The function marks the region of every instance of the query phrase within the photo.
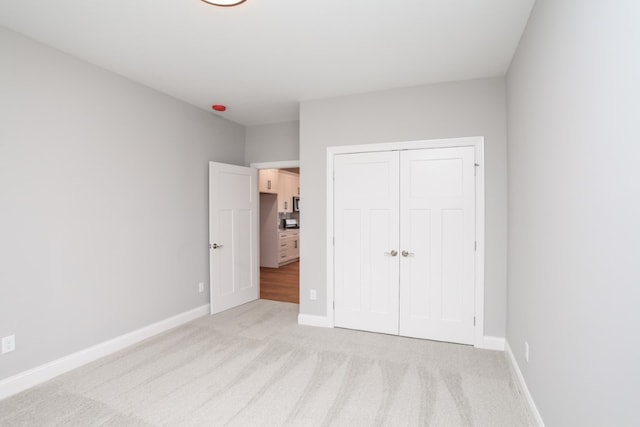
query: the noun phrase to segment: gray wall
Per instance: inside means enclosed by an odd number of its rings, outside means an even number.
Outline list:
[[[244,128],[232,123],[0,28],[0,213],[0,336],[16,334],[17,351],[0,356],[0,379],[6,377],[207,303],[208,292],[198,294],[197,283],[202,281],[208,284],[207,214],[208,208],[208,160],[240,164],[244,162]]]
[[[299,121],[288,122],[246,127],[246,136],[245,159],[246,165],[256,162],[266,162],[290,160],[299,160]]]
[[[640,144],[637,132],[640,115],[639,3],[634,1],[562,1],[538,0],[508,74],[509,245],[508,276],[508,340],[544,421],[549,426],[609,426],[640,425],[638,385],[640,381]],[[530,344],[530,363],[524,361],[524,341]]]
[[[326,312],[326,147],[333,146],[471,136],[485,136],[486,211],[485,335],[504,337],[506,313],[506,229],[507,216],[506,151],[506,107],[505,82],[503,78],[493,78],[393,90],[331,99],[302,102],[300,117],[301,138],[300,143],[301,181],[304,209],[301,213],[301,221],[304,225],[301,235],[301,294],[300,311],[304,314],[325,316]],[[316,302],[308,299],[309,289],[316,289],[318,293]]]

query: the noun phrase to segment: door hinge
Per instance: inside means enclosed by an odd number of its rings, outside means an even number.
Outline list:
[[[211,242],[209,245],[209,249],[212,249],[212,245]]]
[[[477,176],[477,172],[478,168],[480,165],[481,164],[475,163],[474,166],[475,166],[474,171],[474,176]]]
[[[335,311],[335,301],[333,301],[333,308]]]
[[[474,251],[477,251],[477,241],[474,241]]]
[[[474,315],[473,322],[474,327],[476,324],[476,318]]]

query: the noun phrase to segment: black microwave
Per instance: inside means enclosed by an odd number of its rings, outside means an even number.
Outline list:
[[[293,211],[298,212],[296,211],[300,211],[300,197],[298,196],[294,196],[293,198],[293,202],[292,207],[293,205]]]

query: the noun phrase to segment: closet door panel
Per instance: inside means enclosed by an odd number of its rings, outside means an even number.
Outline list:
[[[334,208],[335,268],[334,293],[335,301],[334,326],[394,334],[398,334],[399,276],[398,233],[399,227],[398,205],[399,197],[398,152],[381,152],[337,155],[334,162]]]
[[[400,158],[400,237],[402,256],[400,268],[400,310],[399,335],[469,344],[473,343],[474,330],[473,319],[474,314],[475,204],[474,150],[471,146],[439,149],[411,150],[402,152]]]

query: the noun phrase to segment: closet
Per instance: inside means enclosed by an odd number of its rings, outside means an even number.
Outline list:
[[[473,344],[474,336],[475,244],[475,154],[472,146],[436,148],[342,154],[334,156],[334,326],[413,337],[468,344]]]

